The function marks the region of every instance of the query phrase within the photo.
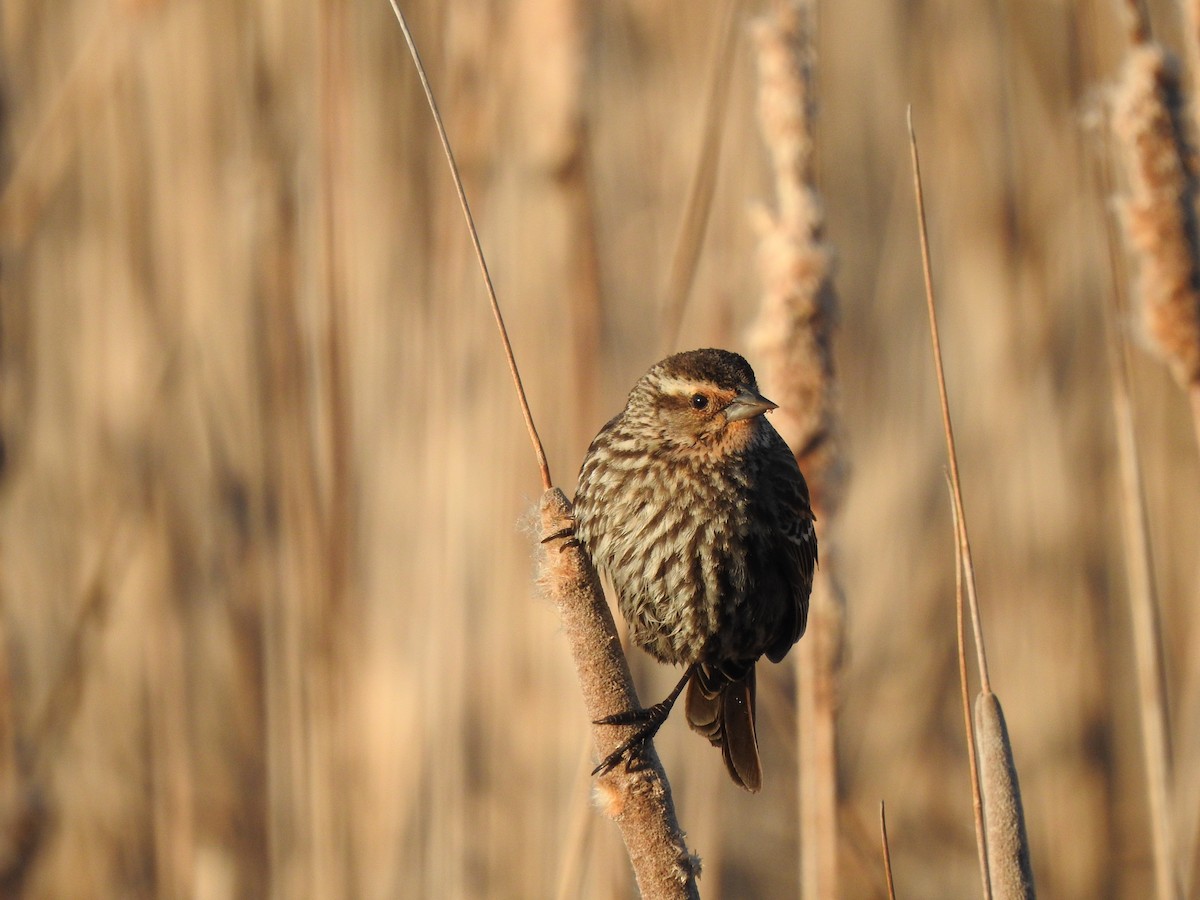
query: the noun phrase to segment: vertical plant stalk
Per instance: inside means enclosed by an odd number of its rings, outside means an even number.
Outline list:
[[[955,597],[957,654],[961,695],[971,783],[973,813],[983,896],[986,900],[992,899],[991,881],[988,864],[987,847],[975,730],[971,706],[966,647],[962,546],[960,539],[960,524],[957,509],[953,501],[953,488],[946,476],[951,497],[951,507],[955,539]]]
[[[521,412],[537,459],[543,490],[550,491],[553,485],[545,452],[534,423],[497,297],[452,148],[425,69],[407,22],[396,0],[388,0],[398,22],[412,58],[428,104],[451,175],[485,285],[493,315],[517,396]]]
[[[796,452],[812,488],[814,509],[830,514],[839,506],[844,474],[836,440],[836,395],[832,340],[837,321],[837,300],[833,285],[834,251],[824,240],[824,214],[814,183],[814,13],[808,2],[779,2],[773,14],[754,22],[759,81],[759,114],[764,143],[770,155],[776,196],[775,210],[760,205],[753,220],[759,237],[758,263],[764,286],[763,300],[750,339],[780,409],[773,414],[774,424]]]
[[[594,567],[573,535],[574,522],[571,505],[562,491],[552,486],[548,464],[530,412],[492,282],[447,135],[413,37],[396,0],[389,0],[403,33],[433,115],[486,286],[494,316],[545,488],[540,504],[542,547],[537,581],[557,606],[575,664],[589,720],[596,720],[640,706],[614,622]],[[655,900],[698,899],[699,859],[690,854],[677,820],[669,784],[653,746],[648,743],[637,768],[620,767],[598,778],[597,789],[605,812],[616,822],[626,845],[641,896]],[[593,725],[593,734],[602,759],[635,731],[634,725],[622,729]]]
[[[0,838],[0,896],[20,896],[53,829],[57,806],[51,785],[71,729],[79,714],[88,677],[95,667],[110,616],[113,599],[110,584],[118,577],[117,562],[124,563],[133,552],[130,530],[117,516],[107,523],[107,535],[96,560],[88,563],[88,576],[81,588],[73,619],[44,699],[28,714],[24,728],[14,702],[7,610],[0,606],[0,687],[3,692],[0,710]]]
[[[991,689],[979,610],[975,576],[965,514],[937,320],[924,198],[917,145],[910,107],[908,114],[909,139],[928,318],[948,457],[957,541],[972,619],[981,687],[977,702],[977,715],[988,728],[986,740],[981,735],[978,763],[978,779],[981,796],[986,849],[985,876],[992,896],[1028,900],[1035,896],[1027,837],[1015,763],[999,703]]]
[[[570,646],[589,718],[592,722],[620,712],[640,708],[629,670],[597,573],[572,533],[573,517],[571,505],[561,490],[554,489],[543,494],[540,511],[544,551],[540,557],[538,582],[559,610],[564,634]],[[688,851],[677,820],[667,778],[652,744],[647,745],[638,768],[618,767],[597,779],[597,794],[602,810],[616,822],[626,844],[642,898],[699,897],[696,881],[701,865]],[[593,724],[593,736],[602,759],[635,731],[635,725],[622,728]]]
[[[341,798],[349,787],[345,721],[348,651],[345,645],[350,625],[350,560],[354,541],[352,439],[345,329],[347,302],[343,242],[349,217],[345,208],[351,191],[343,178],[349,169],[344,139],[351,126],[348,109],[346,4],[340,0],[322,0],[317,21],[320,176],[321,277],[326,308],[320,344],[323,382],[322,392],[326,407],[324,440],[329,477],[320,505],[319,536],[322,567],[308,639],[317,650],[305,670],[307,698],[312,708],[310,751],[313,757],[308,788],[311,807],[314,889],[318,895],[336,897],[351,883],[346,849],[349,827]]]
[[[885,804],[881,800],[880,805],[881,846],[886,882],[888,900],[896,900],[886,820]]]
[[[1189,397],[1198,447],[1200,442],[1200,257],[1196,208],[1198,186],[1193,151],[1185,137],[1185,110],[1176,60],[1149,37],[1149,27],[1133,0],[1131,13],[1130,46],[1122,75],[1114,91],[1111,126],[1129,190],[1121,205],[1122,221],[1137,267],[1136,295],[1140,319],[1147,340]]]
[[[1112,216],[1105,216],[1113,285],[1110,303],[1105,305],[1106,341],[1119,469],[1122,524],[1143,749],[1155,870],[1156,893],[1159,900],[1172,900],[1183,895],[1176,875],[1174,831],[1171,814],[1172,778],[1170,733],[1157,594],[1153,574],[1153,561],[1132,400],[1130,346],[1121,333],[1119,323],[1125,321],[1127,312],[1123,291],[1124,279],[1118,256],[1119,239]],[[1102,197],[1112,197],[1112,186],[1107,167],[1102,166],[1100,173]]]
[[[691,181],[687,203],[677,238],[669,277],[664,297],[662,339],[660,356],[666,356],[675,351],[687,302],[694,281],[698,261],[709,219],[715,189],[723,129],[732,74],[737,31],[734,27],[740,5],[736,0],[725,0],[725,12],[721,20],[710,75],[700,155]]]
[[[187,676],[187,623],[183,605],[178,600],[173,553],[169,538],[168,505],[165,501],[166,486],[160,481],[149,486],[147,521],[137,554],[141,559],[130,567],[138,574],[137,592],[148,598],[143,623],[145,634],[143,646],[146,725],[148,802],[150,816],[156,891],[160,896],[183,897],[193,892],[197,862],[197,792],[189,724],[193,719]]]
[[[987,693],[991,690],[977,594],[975,588],[973,561],[967,531],[958,467],[957,455],[949,406],[936,312],[923,192],[917,144],[910,108],[908,119],[911,161],[913,173],[926,302],[944,432],[947,446],[953,504],[958,523],[958,542],[962,555],[962,562],[966,575],[966,586],[982,690]]]
[[[812,2],[777,2],[771,12],[752,26],[757,51],[759,124],[771,160],[776,198],[775,209],[760,208],[756,215],[763,300],[750,340],[760,366],[765,391],[780,405],[773,422],[791,447],[809,483],[816,515],[822,565],[813,589],[807,633],[796,648],[801,894],[809,898],[838,896],[838,836],[837,685],[843,642],[843,606],[830,532],[838,508],[844,475],[836,441],[836,400],[832,346],[837,311],[832,279],[833,251],[823,240],[824,217],[814,185],[813,151],[815,6]]]

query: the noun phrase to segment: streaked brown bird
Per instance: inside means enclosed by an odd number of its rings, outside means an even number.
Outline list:
[[[654,365],[635,385],[622,412],[606,424],[588,448],[575,497],[575,534],[595,565],[610,578],[633,642],[662,662],[687,667],[682,679],[668,697],[651,708],[601,719],[602,724],[638,724],[638,731],[595,769],[604,772],[638,753],[664,722],[686,684],[686,714],[690,726],[720,748],[734,782],[751,792],[760,790],[762,779],[755,724],[755,662],[764,655],[777,664],[804,632],[818,551],[807,485],[787,445],[763,415],[777,406],[759,393],[752,367],[740,355],[717,348],[675,354]]]

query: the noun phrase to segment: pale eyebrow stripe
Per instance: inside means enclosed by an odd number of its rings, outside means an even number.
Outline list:
[[[667,377],[661,383],[661,388],[664,393],[679,394],[679,395],[695,393],[700,387],[697,382],[690,380],[672,377]]]

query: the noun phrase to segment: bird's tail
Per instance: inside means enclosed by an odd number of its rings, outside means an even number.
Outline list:
[[[687,691],[686,716],[692,729],[709,739],[714,746],[720,747],[727,770],[735,783],[752,793],[761,789],[762,773],[756,734],[756,695],[755,672],[753,662],[746,669],[735,672],[701,663],[693,668]]]

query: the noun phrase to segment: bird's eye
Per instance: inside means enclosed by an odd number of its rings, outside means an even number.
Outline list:
[[[697,393],[691,396],[691,404],[695,410],[702,410],[707,408],[709,401],[707,396],[701,393]]]

